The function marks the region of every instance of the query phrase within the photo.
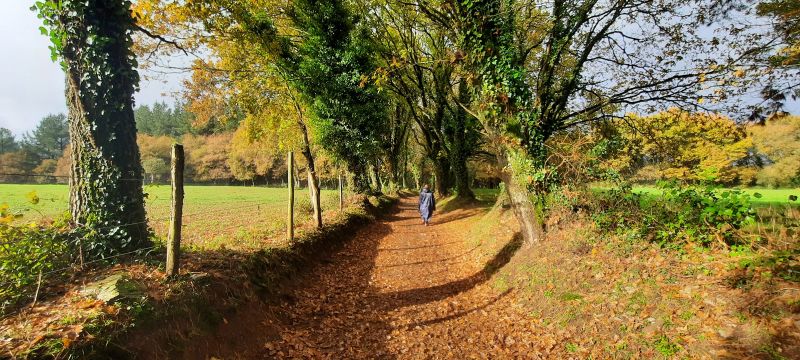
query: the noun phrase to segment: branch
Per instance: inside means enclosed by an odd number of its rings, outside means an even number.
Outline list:
[[[167,39],[160,35],[153,33],[137,24],[133,24],[134,29],[141,32],[147,36],[160,42],[166,43],[173,46],[178,49],[182,51],[185,55],[189,55],[188,51],[177,43],[177,42]]]

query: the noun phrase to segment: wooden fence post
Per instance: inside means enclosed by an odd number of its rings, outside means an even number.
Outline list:
[[[171,217],[167,245],[167,249],[166,272],[167,276],[174,276],[179,274],[181,230],[184,194],[184,149],[182,144],[173,144],[172,150],[171,173],[172,192]]]
[[[340,169],[338,179],[338,181],[339,203],[340,207],[340,211],[344,209],[344,202],[343,181],[343,177]]]
[[[287,164],[288,168],[288,177],[289,197],[288,214],[287,233],[288,239],[290,242],[294,240],[294,197],[294,190],[295,186],[294,175],[294,159],[293,152],[289,152]]]

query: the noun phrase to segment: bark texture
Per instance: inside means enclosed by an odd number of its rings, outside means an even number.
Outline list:
[[[131,15],[129,2],[110,0],[92,0],[88,4],[78,3],[63,4],[54,22],[58,24],[54,31],[61,32],[62,42],[55,45],[63,59],[66,76],[66,92],[70,133],[72,164],[70,174],[70,209],[73,221],[91,230],[91,245],[83,247],[89,255],[99,257],[146,247],[150,244],[142,191],[143,173],[136,138],[136,128],[133,111],[133,97],[139,78],[137,73],[130,34],[135,25]]]
[[[313,211],[313,217],[317,228],[322,228],[323,224],[322,219],[321,196],[320,194],[319,179],[316,171],[315,160],[311,151],[307,128],[303,122],[299,122],[299,125],[302,131],[304,141],[302,153],[307,163],[307,172],[309,192],[311,202]]]

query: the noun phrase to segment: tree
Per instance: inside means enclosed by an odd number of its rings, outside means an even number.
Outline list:
[[[760,185],[776,187],[783,186],[795,186],[800,184],[800,140],[798,136],[800,132],[800,116],[776,116],[769,119],[763,124],[750,125],[747,130],[751,137],[757,153],[766,157],[766,164],[757,175],[757,180]]]
[[[19,149],[19,145],[16,140],[12,132],[5,128],[0,128],[0,154],[2,154],[15,151]]]
[[[35,178],[36,182],[45,183],[52,183],[56,182],[56,178],[54,176],[58,164],[58,160],[54,159],[43,159],[37,167],[33,169],[33,174],[40,175]]]
[[[67,147],[57,161],[56,169],[55,167],[53,174],[56,178],[56,181],[60,183],[67,183],[70,173],[72,165],[71,155],[72,153],[70,144]]]
[[[539,216],[553,171],[547,168],[547,140],[556,133],[575,126],[620,116],[620,106],[651,112],[667,103],[690,108],[704,108],[706,103],[721,101],[742,89],[746,75],[729,82],[740,74],[736,69],[767,47],[749,32],[731,31],[730,36],[709,38],[699,31],[705,12],[690,9],[704,9],[709,1],[677,0],[647,2],[628,0],[605,2],[590,0],[539,3],[499,0],[460,0],[453,2],[445,1],[419,2],[412,5],[443,29],[451,29],[449,36],[459,48],[452,56],[474,91],[469,103],[460,105],[479,120],[489,143],[493,146],[506,188],[526,242],[530,244],[544,237],[544,230]]]
[[[729,118],[713,113],[691,113],[674,108],[667,111],[647,116],[641,116],[630,114],[623,120],[615,120],[597,129],[599,135],[594,137],[598,141],[608,141],[619,145],[612,155],[603,160],[603,167],[614,170],[626,178],[643,181],[653,181],[661,179],[669,179],[687,182],[713,182],[723,184],[748,184],[752,179],[756,168],[744,165],[754,144],[743,128],[737,125]]]
[[[188,135],[183,138],[184,146],[187,151],[186,156],[186,176],[191,177],[193,181],[200,182],[210,182],[215,183],[222,182],[226,183],[233,178],[232,174],[227,162],[231,144],[232,134],[227,133],[204,136],[198,136]]]
[[[290,13],[293,23],[303,34],[300,44],[296,48],[281,52],[282,67],[288,70],[289,78],[313,112],[312,120],[320,145],[345,162],[354,177],[354,192],[364,193],[370,190],[366,172],[368,164],[379,153],[378,142],[386,117],[385,101],[374,87],[363,81],[375,69],[367,29],[358,26],[356,19],[350,12],[343,1],[295,0]],[[289,38],[278,40],[283,44],[288,44]]]
[[[270,140],[261,136],[251,137],[251,135],[255,130],[248,126],[242,126],[234,133],[232,141],[227,163],[231,170],[232,174],[237,180],[246,181],[255,181],[256,178],[263,178],[269,175],[277,159],[280,155],[273,145],[281,140],[276,137]],[[248,124],[252,122],[249,119],[244,122]]]
[[[152,183],[165,177],[170,172],[171,150],[174,140],[168,136],[164,135],[160,136],[152,136],[145,134],[140,134],[137,138],[137,143],[140,150],[144,174],[149,175],[151,184]]]
[[[758,4],[757,8],[760,15],[773,17],[775,21],[774,25],[776,29],[783,37],[784,44],[771,59],[774,64],[787,67],[791,66],[800,65],[800,3],[793,0],[768,0]]]
[[[405,121],[412,123],[414,139],[422,145],[434,167],[436,181],[434,189],[439,197],[448,196],[454,186],[459,197],[472,198],[467,170],[467,162],[479,146],[480,137],[478,124],[473,117],[458,107],[456,96],[469,97],[469,91],[455,72],[450,56],[455,49],[445,30],[437,29],[430,21],[415,11],[384,1],[377,1],[366,11],[377,34],[372,38],[379,44],[378,49],[381,59],[381,66],[373,77],[377,85],[396,94],[391,100],[404,108]]]
[[[140,156],[136,141],[136,129],[133,111],[133,96],[139,81],[136,58],[132,51],[132,32],[138,28],[131,13],[129,0],[46,0],[37,2],[34,7],[44,21],[43,31],[51,37],[53,59],[59,59],[66,74],[66,91],[72,162],[70,177],[70,208],[73,221],[94,231],[102,237],[88,249],[92,255],[101,257],[113,253],[130,251],[150,246],[149,233],[145,215]]]
[[[198,33],[191,33],[188,47],[195,49],[198,43],[208,48],[214,55],[214,59],[196,61],[192,69],[192,80],[186,95],[189,101],[188,108],[196,115],[195,126],[204,129],[229,128],[238,125],[241,131],[228,163],[238,177],[248,178],[257,175],[259,165],[249,162],[256,159],[251,151],[239,151],[240,146],[266,147],[271,145],[273,150],[295,150],[301,152],[306,161],[311,195],[317,226],[322,227],[322,214],[317,168],[311,142],[313,134],[307,116],[308,104],[300,100],[296,89],[287,85],[290,68],[282,66],[282,48],[273,46],[282,42],[283,36],[296,36],[290,18],[277,16],[286,10],[283,3],[255,2],[249,0],[231,1],[205,1],[199,8],[192,0],[177,6],[173,4],[167,5],[157,0],[138,2],[137,7],[154,26],[163,30],[186,27],[204,29]],[[144,43],[143,48],[159,48],[158,42],[153,46]],[[217,35],[208,38],[206,32]],[[217,36],[228,41],[216,41]],[[274,26],[280,26],[280,32]]]
[[[4,175],[0,175],[0,179],[4,182],[13,182],[24,183],[31,182],[31,177],[27,175],[33,174],[33,170],[37,167],[40,159],[33,153],[26,149],[21,149],[17,151],[0,154],[0,174],[6,174]]]
[[[137,125],[137,130],[141,133],[156,136],[165,135],[173,137],[177,137],[192,132],[191,121],[188,113],[182,109],[180,103],[173,108],[163,102],[157,102],[151,106],[145,105],[140,106],[135,109],[134,114]]]
[[[150,183],[155,183],[159,178],[159,180],[165,177],[169,174],[170,170],[170,165],[161,158],[143,158],[142,162],[142,166],[145,174],[150,176]]]
[[[62,114],[55,115],[51,114],[44,117],[31,134],[25,137],[25,141],[26,145],[31,147],[34,152],[42,159],[57,159],[63,152],[69,143],[69,130],[66,115]]]

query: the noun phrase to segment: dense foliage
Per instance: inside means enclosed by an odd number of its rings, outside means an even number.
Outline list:
[[[285,55],[283,60],[290,72],[291,79],[305,99],[313,113],[319,143],[337,157],[345,161],[350,171],[356,174],[355,191],[364,192],[370,189],[363,176],[370,158],[378,154],[378,140],[387,116],[384,101],[373,86],[364,83],[364,79],[375,69],[367,29],[360,28],[343,1],[295,0],[293,4],[291,15],[295,26],[304,33],[303,40],[294,53]]]
[[[33,223],[22,226],[12,225],[12,222],[19,221],[21,216],[10,211],[7,205],[0,203],[0,300],[0,315],[5,313],[7,308],[11,308],[21,301],[28,300],[31,295],[30,288],[36,286],[42,273],[48,273],[70,263],[68,248],[70,242],[67,235],[68,227],[64,220],[51,225],[41,225]],[[40,201],[34,195],[30,197],[32,202]]]
[[[724,245],[741,244],[749,244],[750,240],[739,231],[745,226],[755,222],[755,211],[750,202],[750,195],[737,190],[722,190],[712,186],[683,186],[675,182],[660,182],[661,195],[632,193],[630,187],[622,187],[599,195],[597,207],[592,209],[596,226],[603,231],[618,232],[626,236],[653,241],[665,246],[679,247],[686,243],[707,245],[718,241]]]
[[[754,142],[756,154],[763,157],[763,169],[757,173],[757,183],[764,186],[781,187],[796,186],[800,185],[800,116],[788,116],[786,117],[774,117],[761,124],[751,126],[747,129]]]

